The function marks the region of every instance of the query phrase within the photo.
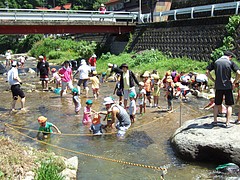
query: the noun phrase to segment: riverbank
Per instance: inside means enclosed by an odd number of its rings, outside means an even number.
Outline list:
[[[20,144],[13,140],[7,137],[0,136],[0,142],[1,146],[0,151],[0,180],[7,179],[21,179],[30,180],[34,179],[38,176],[42,176],[42,174],[46,174],[46,170],[47,169],[43,170],[44,166],[45,165],[49,166],[50,162],[52,169],[48,167],[47,171],[52,173],[53,167],[56,167],[59,172],[60,176],[64,177],[67,179],[76,179],[76,173],[78,166],[78,161],[77,157],[70,158],[70,160],[60,156],[56,156],[54,152],[46,152],[29,147],[28,145]]]

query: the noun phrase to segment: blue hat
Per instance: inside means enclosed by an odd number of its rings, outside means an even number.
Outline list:
[[[77,88],[73,88],[72,91],[73,93],[77,93],[78,95],[78,91],[79,92]]]
[[[89,99],[89,100],[86,101],[86,104],[89,105],[93,104],[93,101]]]

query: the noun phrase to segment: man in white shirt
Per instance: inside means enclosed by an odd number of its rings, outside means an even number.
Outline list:
[[[21,110],[24,110],[25,100],[25,95],[21,88],[20,89],[20,84],[22,84],[21,80],[18,75],[17,63],[15,60],[12,64],[12,68],[8,71],[8,81],[11,86],[12,96],[13,96],[12,107],[11,107],[13,112],[15,110],[15,106],[18,99],[18,96],[20,96],[21,100]]]
[[[91,68],[88,64],[87,66],[86,60],[82,59],[81,61],[81,65],[80,66],[77,70],[73,77],[79,72],[79,80],[77,86],[78,84],[78,90],[80,95],[80,89],[82,83],[83,85],[84,90],[85,88],[86,93],[86,97],[88,97],[89,88],[88,87],[88,83],[89,75],[91,72]]]

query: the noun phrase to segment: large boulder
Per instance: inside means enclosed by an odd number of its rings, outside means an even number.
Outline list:
[[[174,133],[170,139],[171,144],[177,155],[184,160],[197,161],[224,163],[232,162],[240,165],[240,145],[239,141],[240,133],[240,125],[232,123],[238,118],[236,116],[232,116],[231,123],[231,127],[227,128],[225,126],[225,118],[218,118],[218,125],[212,125],[213,120],[213,116],[207,116],[200,118],[196,119],[187,121]]]

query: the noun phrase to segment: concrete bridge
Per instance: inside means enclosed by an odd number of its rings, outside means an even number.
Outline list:
[[[134,12],[112,12],[108,11],[104,14],[101,14],[97,11],[85,11],[63,10],[48,10],[26,9],[0,9],[0,34],[53,34],[76,33],[106,33],[119,34],[128,33],[134,31],[136,24],[136,19],[138,14]]]

